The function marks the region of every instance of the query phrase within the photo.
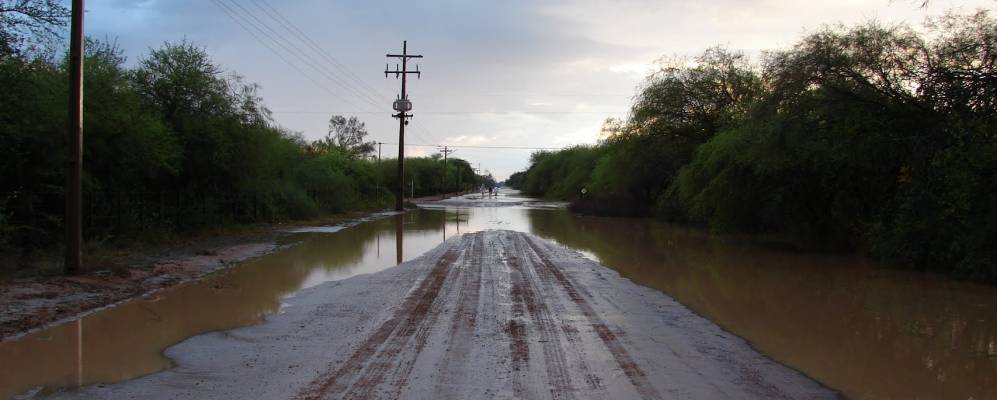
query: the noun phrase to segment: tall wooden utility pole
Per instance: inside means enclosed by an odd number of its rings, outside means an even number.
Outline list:
[[[407,41],[403,41],[403,50],[402,54],[385,54],[390,58],[400,58],[402,61],[400,71],[397,63],[394,70],[388,70],[387,64],[384,72],[386,77],[390,74],[394,74],[396,79],[400,76],[402,80],[401,87],[401,94],[395,101],[392,108],[399,113],[392,116],[399,119],[398,168],[397,166],[398,184],[396,202],[396,211],[403,211],[404,207],[403,194],[404,196],[404,135],[405,127],[408,123],[407,118],[412,118],[411,114],[406,113],[412,109],[412,104],[407,95],[406,86],[408,74],[415,74],[419,77],[422,77],[417,65],[416,71],[407,71],[407,62],[409,58],[422,58],[422,55],[409,55],[407,52]]]
[[[455,152],[456,150],[448,148],[448,146],[443,146],[443,148],[439,150],[443,155],[444,160],[443,171],[443,196],[445,199],[447,192],[447,156],[451,153]]]
[[[66,238],[65,249],[65,273],[72,274],[79,272],[81,261],[82,224],[81,183],[82,156],[83,100],[83,26],[84,0],[72,0],[69,59],[69,86],[68,157],[65,193],[65,234]]]

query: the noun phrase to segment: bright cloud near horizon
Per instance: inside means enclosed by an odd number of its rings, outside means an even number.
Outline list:
[[[522,0],[479,2],[449,0],[419,2],[287,0],[88,0],[86,7],[86,35],[118,41],[132,64],[163,42],[187,40],[206,48],[218,65],[262,86],[262,94],[277,123],[310,139],[324,137],[331,114],[356,115],[366,123],[372,140],[397,143],[397,123],[390,108],[401,82],[384,76],[385,53],[400,53],[403,39],[408,41],[409,51],[426,57],[416,61],[424,75],[408,82],[415,116],[406,132],[406,143],[433,145],[554,148],[597,142],[602,122],[609,117],[626,117],[635,89],[662,56],[691,56],[717,44],[754,54],[790,46],[808,32],[837,23],[850,25],[872,20],[887,24],[906,23],[918,28],[925,18],[950,11],[963,12],[995,8],[996,0],[932,0],[925,9],[918,0],[713,0],[691,1],[666,0],[564,1]],[[527,166],[531,149],[458,148],[452,156],[462,158],[502,179]],[[433,146],[406,147],[406,154],[416,156],[437,153]],[[397,155],[396,145],[383,145],[384,156]]]

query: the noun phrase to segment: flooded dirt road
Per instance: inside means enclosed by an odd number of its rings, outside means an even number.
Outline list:
[[[262,325],[196,337],[170,349],[178,367],[117,385],[87,387],[55,398],[154,399],[161,398],[434,399],[503,398],[561,399],[649,399],[672,398],[713,399],[836,398],[836,393],[751,349],[743,340],[724,331],[656,290],[643,288],[571,250],[522,232],[492,230],[458,236],[417,259],[378,273],[320,285],[288,300],[292,305]]]
[[[197,282],[193,282],[12,341],[0,342],[0,399],[29,391],[40,395],[61,387],[118,382],[168,368],[180,359],[172,346],[194,335],[251,325],[286,308],[287,298],[304,288],[380,270],[419,256],[457,234],[495,228],[526,232],[566,245],[611,268],[640,285],[657,289],[747,341],[759,351],[855,399],[997,399],[997,288],[950,281],[934,275],[885,270],[859,257],[784,252],[650,221],[581,217],[556,209],[519,201],[512,207],[463,208],[472,204],[459,203],[374,221],[332,233],[306,233],[291,238],[297,245]],[[342,332],[357,341],[353,331]]]
[[[791,366],[854,399],[997,399],[997,287],[953,281],[939,275],[884,269],[858,256],[785,252],[759,246],[747,241],[711,236],[701,231],[641,220],[583,217],[566,214],[530,212],[533,232],[583,252],[642,285],[657,288],[731,332],[748,340],[756,349],[778,361]]]

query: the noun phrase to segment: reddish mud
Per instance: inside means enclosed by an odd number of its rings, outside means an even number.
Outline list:
[[[509,231],[483,231],[452,239],[420,258],[377,273],[314,287],[289,300],[290,307],[261,325],[193,338],[168,350],[177,363],[177,368],[123,383],[62,393],[58,398],[294,398],[298,399],[493,398],[563,399],[756,398],[835,398],[837,394],[795,371],[765,358],[740,340],[693,313],[661,293],[638,286],[573,251],[526,234]]]

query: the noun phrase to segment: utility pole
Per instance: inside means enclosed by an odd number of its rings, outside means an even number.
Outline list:
[[[457,150],[451,149],[447,146],[443,146],[439,151],[443,153],[444,162],[443,169],[443,196],[445,199],[447,192],[447,158],[449,154],[454,152]]]
[[[478,181],[480,174],[480,163],[478,163],[478,168],[472,168],[474,181],[472,185],[481,185]],[[474,187],[472,186],[471,191],[475,191],[480,189],[478,187]]]
[[[69,123],[68,130],[69,142],[65,195],[65,233],[66,237],[65,262],[65,273],[72,274],[79,272],[81,262],[82,222],[81,182],[82,160],[83,98],[83,36],[84,0],[72,0],[71,18],[69,76],[69,98],[68,105]]]
[[[383,142],[378,141],[380,142],[377,142],[378,148],[378,156],[377,161],[380,162],[381,160],[381,147],[383,143]]]
[[[399,124],[398,165],[397,169],[398,177],[398,188],[396,202],[396,211],[403,211],[404,179],[404,135],[405,127],[408,123],[407,118],[412,118],[411,114],[406,113],[412,109],[412,104],[407,95],[406,87],[408,74],[415,74],[421,78],[421,73],[417,66],[416,71],[409,71],[407,68],[407,62],[409,58],[422,58],[422,55],[409,55],[407,52],[407,41],[403,41],[403,50],[402,54],[386,54],[386,57],[393,58],[400,58],[402,62],[400,71],[397,63],[394,70],[389,70],[387,63],[384,71],[386,78],[389,74],[394,74],[396,78],[401,77],[401,95],[393,102],[393,109],[398,112],[392,116],[399,119]]]

